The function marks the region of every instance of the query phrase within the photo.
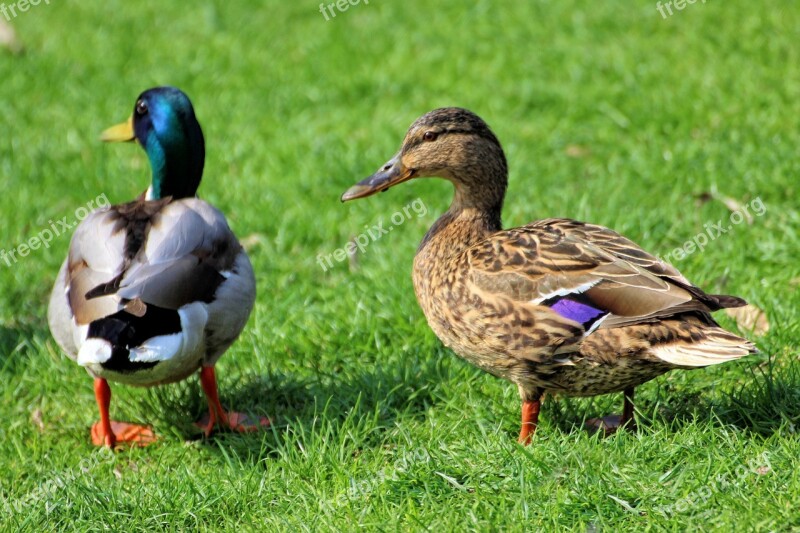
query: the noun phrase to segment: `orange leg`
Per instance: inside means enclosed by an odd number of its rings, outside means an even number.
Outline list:
[[[152,429],[146,426],[113,421],[110,420],[109,409],[111,398],[111,390],[106,380],[102,378],[94,378],[94,391],[100,414],[101,420],[93,425],[91,431],[92,441],[94,445],[113,448],[120,443],[129,443],[141,446],[145,446],[155,441],[156,439]]]
[[[94,426],[92,432],[93,440],[95,445],[105,445],[110,448],[114,447],[116,443],[116,438],[112,430],[109,413],[109,409],[111,397],[111,390],[106,380],[102,378],[95,378],[94,383],[94,391],[100,414],[101,419],[99,423],[101,432],[99,436],[102,442],[97,442],[95,438],[95,431]]]
[[[224,410],[219,400],[217,383],[215,375],[215,370],[213,366],[209,367],[203,366],[200,372],[200,380],[203,390],[207,397],[209,406],[209,412],[207,421],[205,417],[200,421],[196,425],[202,429],[206,437],[209,437],[217,424],[236,432],[251,432],[270,426],[270,420],[263,417],[259,419],[258,424],[248,424],[246,415],[235,412],[228,412]]]
[[[539,398],[535,400],[524,400],[522,404],[521,429],[518,442],[526,446],[530,444],[531,439],[537,428],[541,402]]]

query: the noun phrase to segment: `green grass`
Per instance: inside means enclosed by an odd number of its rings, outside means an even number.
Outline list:
[[[192,97],[209,145],[202,196],[224,210],[238,236],[248,239],[258,282],[257,307],[242,337],[217,366],[223,403],[272,417],[275,428],[263,434],[195,440],[190,422],[205,410],[197,380],[150,390],[112,385],[114,417],[153,424],[163,440],[151,448],[115,453],[92,449],[87,430],[97,415],[89,376],[59,352],[46,327],[48,291],[70,240],[64,235],[9,267],[0,262],[0,530],[351,530],[670,530],[785,530],[800,527],[799,424],[800,211],[797,198],[800,169],[800,10],[792,1],[695,3],[663,20],[653,1],[407,1],[371,0],[325,21],[317,1],[81,2],[67,0],[32,7],[12,21],[27,50],[21,55],[0,52],[0,169],[3,249],[11,249],[104,192],[113,203],[129,200],[147,186],[146,159],[135,146],[101,145],[99,131],[127,117],[139,92],[154,85],[176,84]],[[772,329],[757,341],[764,354],[721,367],[666,375],[638,389],[639,432],[600,439],[581,430],[583,419],[621,409],[621,395],[548,401],[533,445],[524,450],[514,442],[520,414],[516,389],[455,358],[430,332],[413,294],[409,272],[416,244],[450,199],[450,185],[432,180],[409,183],[377,197],[342,206],[338,195],[394,154],[408,125],[422,113],[445,104],[468,107],[487,119],[505,146],[512,174],[504,218],[509,227],[548,216],[566,216],[610,226],[662,256],[729,214],[722,196],[746,204],[760,197],[768,211],[674,264],[706,291],[739,294],[767,311]],[[369,246],[352,272],[346,260],[323,273],[316,256],[329,253],[419,197],[429,209]]]

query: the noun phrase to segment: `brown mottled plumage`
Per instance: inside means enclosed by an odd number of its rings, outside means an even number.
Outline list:
[[[712,311],[746,304],[738,297],[706,294],[672,267],[638,247],[635,243],[607,228],[566,219],[541,220],[519,228],[502,230],[501,212],[507,185],[507,163],[500,143],[483,120],[465,109],[445,108],[429,112],[411,125],[399,153],[376,173],[348,190],[341,199],[345,201],[364,197],[416,177],[441,177],[455,184],[455,196],[449,210],[439,218],[424,237],[414,260],[413,277],[416,295],[431,328],[446,346],[474,365],[517,384],[524,405],[520,441],[527,444],[537,424],[540,400],[545,392],[586,396],[625,391],[625,409],[618,423],[605,422],[607,429],[633,422],[633,388],[672,369],[701,367],[736,359],[755,352],[754,344],[720,328],[710,315]]]

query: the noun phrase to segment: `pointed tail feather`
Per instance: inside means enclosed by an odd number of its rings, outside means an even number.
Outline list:
[[[679,367],[703,367],[727,362],[756,353],[757,349],[753,343],[726,331],[720,328],[710,328],[704,331],[705,339],[690,343],[680,341],[651,347],[650,351],[653,355],[666,362]]]
[[[745,300],[737,296],[725,295],[707,295],[717,303],[719,309],[742,307],[748,304]]]

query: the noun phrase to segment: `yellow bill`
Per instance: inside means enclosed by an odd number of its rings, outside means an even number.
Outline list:
[[[101,133],[100,140],[106,142],[129,142],[135,140],[135,135],[133,127],[133,118],[131,117],[128,121],[111,127]]]

